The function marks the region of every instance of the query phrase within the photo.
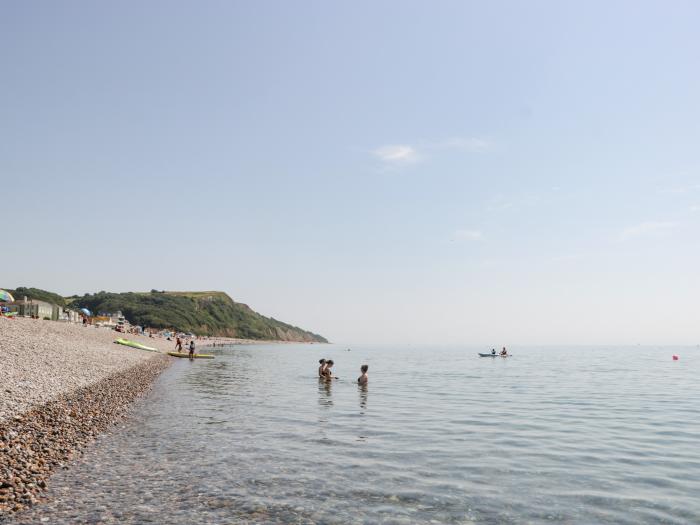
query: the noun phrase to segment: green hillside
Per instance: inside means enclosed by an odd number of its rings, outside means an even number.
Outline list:
[[[35,288],[23,287],[19,287],[15,289],[5,289],[10,292],[17,301],[21,301],[24,297],[35,300],[47,302],[61,306],[65,306],[66,304],[65,298],[58,294]]]
[[[154,290],[146,293],[114,293],[102,292],[69,298],[71,308],[87,308],[94,313],[121,311],[131,324],[156,328],[168,328],[200,335],[209,335],[256,339],[311,342],[328,342],[322,336],[259,314],[244,304],[235,302],[224,292],[160,292]]]

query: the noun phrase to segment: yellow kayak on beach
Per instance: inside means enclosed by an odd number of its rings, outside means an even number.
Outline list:
[[[189,353],[175,352],[168,352],[168,355],[175,357],[182,358],[190,358]],[[194,354],[193,356],[194,358],[213,359],[215,356],[211,354]]]
[[[114,343],[139,349],[149,351],[156,352],[159,351],[155,348],[149,347],[139,343],[122,338],[119,338],[114,341]]]

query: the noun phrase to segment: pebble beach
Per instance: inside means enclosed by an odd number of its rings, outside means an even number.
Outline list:
[[[113,344],[120,334],[108,329],[57,322],[19,318],[15,319],[0,318],[0,468],[0,519],[38,502],[51,474],[57,469],[65,466],[82,448],[124,415],[132,401],[147,390],[158,375],[171,361],[164,353],[173,347],[172,341],[129,334],[128,338],[157,349],[156,353]]]

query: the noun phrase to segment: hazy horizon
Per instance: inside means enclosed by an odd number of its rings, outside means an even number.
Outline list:
[[[0,8],[0,112],[0,174],[4,208],[2,286],[33,286],[68,295],[100,291],[221,290],[263,314],[323,335],[334,342],[526,345],[700,344],[700,234],[700,136],[698,3],[562,3],[468,2],[184,2],[25,2],[4,3]]]

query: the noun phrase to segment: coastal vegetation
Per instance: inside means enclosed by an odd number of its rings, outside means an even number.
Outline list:
[[[66,307],[66,302],[65,298],[58,294],[37,288],[29,287],[19,287],[15,289],[6,289],[14,296],[15,300],[19,301],[26,297],[31,300],[42,301],[49,303],[55,304],[62,307]]]
[[[155,328],[171,329],[203,335],[235,337],[249,339],[260,339],[313,342],[328,342],[325,338],[319,335],[257,313],[245,304],[234,302],[225,292],[170,292],[153,290],[145,293],[136,292],[118,293],[102,292],[69,298],[69,307],[75,309],[86,308],[95,313],[121,311],[127,320],[133,324]]]
[[[328,342],[325,338],[317,334],[258,313],[245,304],[233,301],[226,293],[218,291],[186,292],[162,291],[114,293],[102,291],[97,293],[65,297],[49,291],[28,287],[19,287],[15,289],[8,289],[17,300],[27,299],[47,302],[73,310],[86,308],[97,315],[121,311],[124,316],[131,324],[158,329],[167,329],[199,335],[233,337],[245,339],[311,342]]]

